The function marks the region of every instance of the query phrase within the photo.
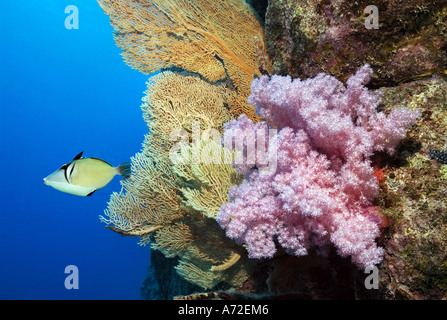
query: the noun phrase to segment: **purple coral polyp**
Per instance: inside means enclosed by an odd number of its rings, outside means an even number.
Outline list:
[[[276,146],[268,145],[267,152],[276,152],[277,162],[276,171],[261,171],[253,164],[238,165],[238,171],[246,175],[240,186],[233,186],[229,193],[229,202],[222,205],[217,220],[228,236],[246,245],[251,258],[270,258],[275,254],[277,243],[289,253],[298,256],[306,255],[310,247],[317,247],[323,255],[330,246],[335,246],[339,255],[345,257],[350,256],[353,262],[361,268],[380,263],[383,256],[383,248],[377,246],[375,240],[380,234],[380,217],[372,202],[378,196],[379,189],[370,158],[374,151],[386,151],[392,154],[398,142],[406,136],[406,128],[420,116],[419,111],[402,107],[394,109],[388,116],[377,110],[380,100],[380,92],[368,90],[364,85],[369,81],[373,71],[369,65],[365,65],[347,81],[347,88],[335,78],[324,74],[303,81],[285,76],[263,76],[253,81],[249,101],[266,120],[256,124],[243,115],[225,125],[224,136],[247,130],[257,130],[261,128],[278,128]]]

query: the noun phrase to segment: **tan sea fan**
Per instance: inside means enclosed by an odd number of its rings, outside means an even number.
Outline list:
[[[132,67],[146,74],[165,69],[178,68],[199,74],[207,80],[214,83],[226,79],[230,87],[234,87],[238,94],[231,100],[230,109],[234,117],[244,113],[254,120],[258,118],[252,107],[246,103],[253,77],[261,74],[259,63],[259,48],[265,48],[264,32],[260,23],[247,3],[242,0],[213,1],[209,0],[97,0],[101,7],[108,16],[115,31],[114,37],[118,47],[122,48],[124,60]],[[263,68],[271,69],[270,61],[263,61]]]
[[[140,238],[140,244],[151,244],[152,249],[159,250],[167,257],[179,257],[179,262],[176,271],[187,280],[205,288],[210,288],[222,281],[239,286],[247,279],[249,264],[241,263],[247,259],[246,252],[227,237],[214,218],[221,204],[227,201],[228,189],[241,179],[230,163],[224,164],[207,163],[206,159],[213,151],[219,151],[222,158],[229,154],[220,144],[212,140],[198,140],[193,143],[194,125],[198,126],[200,130],[200,138],[206,137],[210,131],[220,135],[224,124],[232,118],[229,110],[225,107],[227,99],[235,93],[221,84],[210,84],[199,77],[189,73],[164,71],[150,79],[142,108],[150,131],[145,137],[142,151],[131,158],[132,166],[132,177],[122,181],[123,190],[119,193],[113,193],[108,204],[108,208],[100,219],[108,224],[108,228],[122,235],[136,236]],[[179,141],[187,142],[177,150],[188,149],[189,143],[202,145],[200,151],[205,157],[205,163],[196,163],[174,164],[170,157]],[[183,133],[179,136],[172,132]]]
[[[201,212],[206,216],[214,219],[219,211],[222,204],[229,202],[228,191],[233,185],[237,185],[241,183],[243,178],[232,166],[233,152],[223,147],[220,143],[213,140],[205,141],[201,140],[189,145],[182,145],[181,152],[188,155],[191,160],[194,149],[199,150],[201,161],[196,163],[176,164],[173,171],[185,181],[194,181],[197,183],[193,186],[186,184],[180,189],[185,197],[185,204]]]

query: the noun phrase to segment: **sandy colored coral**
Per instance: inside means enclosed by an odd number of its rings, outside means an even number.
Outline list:
[[[248,277],[255,263],[248,258],[245,249],[238,246],[230,239],[225,236],[224,232],[218,225],[214,219],[206,218],[203,214],[196,211],[191,211],[183,221],[190,227],[190,231],[193,236],[193,240],[188,246],[187,250],[180,255],[180,262],[176,267],[177,272],[188,281],[207,289],[213,288],[217,284],[223,281],[229,284],[233,287],[240,287]],[[164,237],[168,236],[161,230],[156,232],[156,236]]]
[[[207,0],[181,0],[177,1],[165,0],[130,0],[126,1],[106,0],[98,0],[101,7],[110,18],[115,31],[115,40],[117,44],[123,51],[123,57],[130,66],[147,74],[155,72],[161,69],[178,68],[199,74],[209,81],[214,82],[229,79],[242,99],[233,102],[230,108],[235,116],[245,113],[256,118],[255,110],[244,101],[248,96],[253,75],[260,75],[256,41],[261,42],[261,47],[265,47],[265,43],[262,26],[253,13],[251,8],[242,0],[213,1]]]
[[[167,258],[171,258],[184,253],[188,248],[194,240],[193,236],[190,229],[187,224],[181,223],[175,223],[164,228],[162,232],[155,235],[155,241],[152,245],[152,249],[157,249],[163,252]]]
[[[201,140],[191,145],[182,145],[180,152],[191,160],[194,150],[200,151],[201,161],[196,163],[175,164],[174,168],[174,172],[186,181],[197,181],[196,185],[187,184],[180,189],[186,199],[185,204],[201,212],[206,216],[214,219],[219,211],[222,204],[229,201],[228,190],[234,185],[241,184],[243,176],[237,173],[232,165],[233,153],[229,150],[223,147],[220,143],[213,140],[206,141]]]
[[[198,140],[205,130],[210,129],[220,130],[223,124],[231,119],[231,115],[226,107],[228,103],[228,98],[233,95],[232,91],[227,89],[222,85],[212,85],[202,80],[197,76],[193,76],[186,74],[165,71],[154,77],[149,80],[146,95],[143,99],[144,103],[142,107],[143,111],[143,117],[150,125],[151,139],[156,140],[159,144],[170,140],[170,136],[173,141],[177,141],[178,135],[181,134],[180,130],[184,130],[183,134],[187,134],[192,139],[193,130],[195,125],[199,133]],[[166,145],[162,145],[159,150],[167,151]],[[172,146],[174,142],[167,142]]]
[[[223,281],[239,287],[247,277],[250,264],[240,262],[247,258],[245,252],[226,236],[213,218],[226,198],[229,188],[241,178],[233,168],[230,161],[226,164],[209,163],[207,155],[211,155],[213,149],[220,152],[224,149],[207,138],[212,132],[220,136],[224,123],[231,119],[231,115],[226,106],[226,99],[234,93],[221,84],[214,85],[203,80],[198,76],[184,72],[180,73],[164,71],[150,79],[142,107],[144,119],[148,122],[149,132],[145,137],[142,151],[131,158],[132,164],[132,177],[122,182],[123,190],[112,195],[105,214],[101,219],[110,229],[123,235],[138,236],[143,244],[151,243],[153,249],[160,250],[167,258],[177,257],[181,260],[176,268],[177,272],[187,280],[204,288],[210,288]],[[174,164],[172,156],[183,149],[194,141],[201,146],[204,162]]]

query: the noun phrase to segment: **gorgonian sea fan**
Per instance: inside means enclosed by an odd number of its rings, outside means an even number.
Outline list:
[[[263,76],[253,81],[248,102],[255,106],[258,112],[267,121],[255,124],[243,115],[225,125],[224,139],[231,140],[248,132],[271,128],[278,130],[275,139],[266,139],[265,157],[275,157],[275,170],[262,170],[262,165],[246,162],[235,165],[238,172],[246,175],[241,184],[232,187],[229,193],[230,201],[222,205],[217,220],[228,236],[247,246],[250,258],[270,258],[276,251],[276,242],[289,253],[298,256],[306,255],[310,247],[316,246],[323,254],[330,245],[336,246],[338,254],[344,257],[351,256],[353,262],[360,267],[381,263],[384,248],[378,247],[374,240],[379,236],[381,218],[372,202],[377,197],[379,189],[370,158],[374,151],[386,151],[392,154],[397,144],[406,135],[406,128],[420,116],[419,112],[403,107],[393,109],[388,116],[377,110],[380,100],[380,92],[368,90],[365,86],[373,72],[369,65],[365,65],[347,81],[346,87],[334,77],[324,74],[303,81],[285,76]]]

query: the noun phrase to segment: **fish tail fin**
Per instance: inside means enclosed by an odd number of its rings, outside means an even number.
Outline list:
[[[118,174],[125,177],[125,178],[129,178],[131,174],[131,164],[130,162],[126,162],[124,163],[123,163],[117,167],[118,171]]]

